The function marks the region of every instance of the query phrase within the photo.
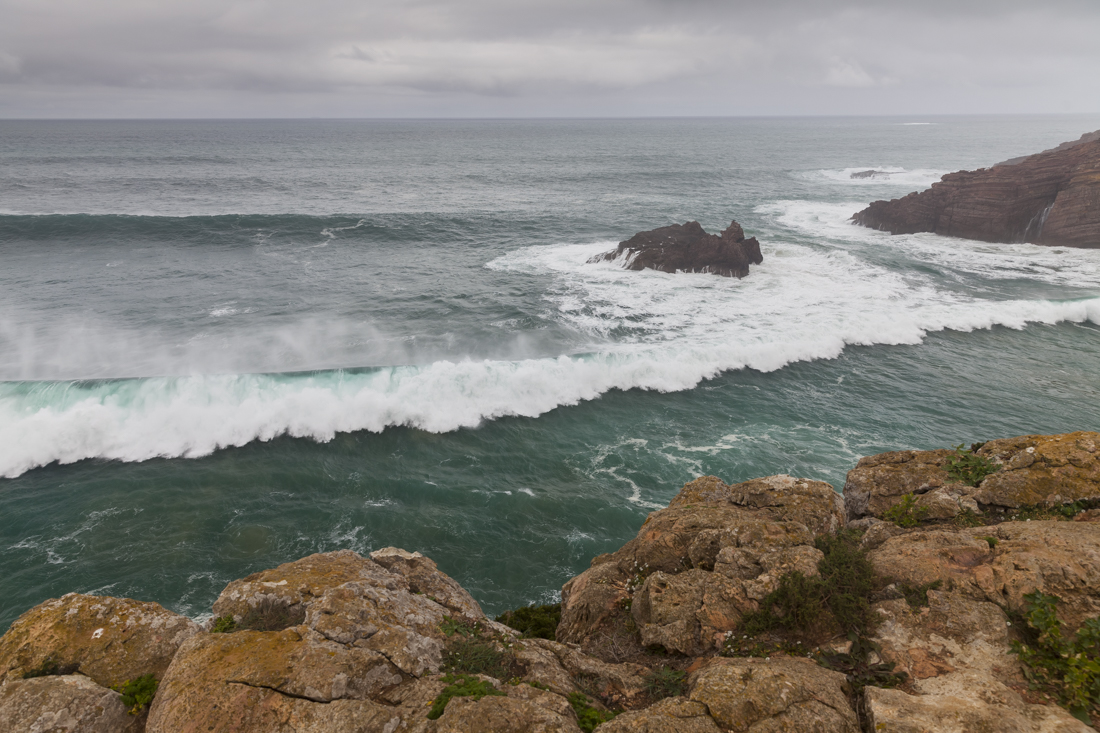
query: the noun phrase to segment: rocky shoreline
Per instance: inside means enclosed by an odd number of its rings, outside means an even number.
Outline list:
[[[889,201],[876,201],[851,217],[856,224],[897,234],[928,232],[989,242],[1094,248],[1100,247],[1100,130],[1044,152],[999,163],[988,169],[950,173],[926,190]]]
[[[823,482],[780,475],[729,485],[712,476],[687,483],[667,508],[651,513],[635,538],[564,585],[559,620],[542,639],[523,634],[519,618],[557,613],[549,607],[490,619],[462,587],[419,553],[388,547],[364,557],[347,550],[314,555],[234,581],[221,594],[205,627],[147,601],[70,594],[23,613],[0,640],[0,729],[7,731],[286,731],[382,732],[629,731],[712,733],[719,731],[1090,731],[1100,715],[1100,433],[1080,432],[1051,436],[1020,436],[952,450],[898,451],[865,457],[849,472],[843,496]]]

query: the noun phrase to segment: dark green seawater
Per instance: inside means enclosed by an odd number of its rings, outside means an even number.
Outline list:
[[[730,482],[778,472],[823,479],[839,488],[860,455],[903,447],[939,447],[1022,433],[1100,428],[1100,251],[985,244],[925,235],[893,237],[845,223],[866,202],[924,188],[948,170],[980,167],[1077,137],[1100,123],[1083,117],[1001,118],[562,121],[182,122],[0,122],[0,570],[0,628],[35,603],[73,590],[136,597],[199,617],[229,580],[309,553],[349,547],[362,553],[390,545],[423,551],[474,594],[488,613],[554,597],[564,581],[634,535],[645,515],[697,475],[715,474]],[[765,261],[744,280],[628,271],[586,260],[641,229],[694,219],[716,232],[734,218],[761,241]],[[851,179],[851,172],[885,171],[872,179]]]

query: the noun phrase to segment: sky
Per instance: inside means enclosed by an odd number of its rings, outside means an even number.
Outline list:
[[[71,0],[0,0],[0,118],[418,117],[571,117],[1099,113],[1100,109],[1100,0],[773,0],[764,3],[735,0]]]

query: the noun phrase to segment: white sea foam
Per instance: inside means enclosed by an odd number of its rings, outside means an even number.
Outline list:
[[[589,257],[610,247],[609,242],[528,247],[492,261],[490,269],[535,273],[552,281],[546,300],[550,316],[590,335],[592,352],[540,359],[437,361],[428,365],[284,375],[206,375],[83,383],[0,383],[0,475],[14,477],[36,466],[95,457],[135,462],[155,457],[200,457],[217,449],[287,435],[327,441],[339,432],[406,426],[443,433],[505,416],[537,416],[557,407],[594,399],[612,389],[686,390],[723,371],[746,367],[770,372],[794,361],[837,357],[846,345],[915,344],[929,332],[947,329],[966,331],[999,325],[1019,329],[1029,323],[1100,322],[1100,297],[1070,301],[980,298],[939,287],[931,276],[880,266],[848,249],[765,241],[763,262],[744,281],[707,275],[625,271],[613,263],[586,264]],[[846,214],[857,209],[789,202],[762,209],[782,226],[808,229],[860,245],[863,237],[909,249],[916,256],[951,258],[959,240],[896,238],[844,224]],[[1054,282],[1096,281],[1097,253],[1071,252],[1060,258],[1061,268],[1033,272],[1027,277]],[[1020,263],[996,252],[978,256],[985,278],[1010,271]],[[647,505],[638,486],[631,486],[632,500]],[[977,245],[961,260],[973,261]],[[1028,257],[1042,255],[1031,247]]]
[[[823,179],[835,184],[858,186],[890,186],[907,187],[914,190],[926,188],[938,181],[949,171],[929,169],[909,169],[893,166],[866,165],[841,169],[825,169],[809,172],[803,172],[803,176],[818,181]],[[875,171],[872,177],[853,177],[853,174]]]

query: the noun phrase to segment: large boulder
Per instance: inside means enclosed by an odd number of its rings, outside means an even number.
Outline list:
[[[625,610],[628,606],[645,645],[659,645],[668,650],[691,655],[714,651],[728,632],[736,628],[745,613],[756,609],[758,601],[778,584],[780,575],[795,569],[814,575],[821,553],[811,546],[816,535],[832,533],[843,526],[843,500],[828,483],[781,475],[729,485],[714,477],[702,477],[685,485],[666,509],[651,513],[636,537],[615,553],[596,557],[591,568],[567,583],[562,589],[562,619],[557,632],[559,640],[586,645],[606,627],[625,623]]]
[[[696,220],[681,225],[677,224],[639,233],[620,243],[616,249],[593,258],[589,262],[608,261],[622,261],[625,268],[631,270],[654,269],[669,273],[682,272],[710,273],[732,277],[742,278],[748,274],[750,264],[761,264],[762,258],[759,243],[755,237],[746,239],[741,226],[735,220],[719,235],[708,234]]]
[[[917,496],[917,507],[929,519],[952,517],[964,510],[979,511],[989,508],[1017,508],[1025,506],[1055,506],[1082,500],[1100,499],[1100,432],[1075,432],[1055,435],[1028,435],[986,442],[974,453],[994,464],[997,470],[983,478],[976,487],[954,480],[947,472],[947,461],[955,452],[947,449],[924,451],[894,451],[861,458],[856,467],[848,472],[844,494],[848,520],[871,516],[880,518],[906,494]]]
[[[161,678],[179,647],[187,640],[202,631],[197,624],[154,603],[118,598],[71,593],[60,598],[46,601],[20,616],[0,640],[0,678],[18,678],[29,673],[63,672],[83,674],[105,688],[148,674]]]
[[[665,699],[639,711],[623,713],[599,727],[600,733],[720,733],[720,729],[710,716],[706,705],[679,697]]]
[[[140,733],[144,728],[144,717],[130,715],[119,693],[102,687],[83,675],[57,675],[25,679],[9,679],[0,685],[0,730],[15,733]]]
[[[1088,733],[1095,730],[1055,706],[1028,705],[1012,706],[987,701],[976,695],[910,695],[900,690],[866,687],[862,708],[870,730],[897,733]]]
[[[915,587],[940,581],[943,587],[975,600],[988,601],[1004,608],[1021,611],[1025,604],[1024,595],[1036,590],[1058,596],[1058,615],[1073,631],[1087,618],[1100,615],[1100,525],[1094,522],[1037,521],[1013,522],[962,530],[933,528],[922,529],[891,537],[868,554],[877,574]]]
[[[807,658],[778,657],[773,659],[743,658],[717,658],[705,664],[690,676],[688,699],[705,704],[709,714],[722,730],[755,733],[777,733],[781,731],[816,731],[822,733],[860,733],[859,721],[846,696],[847,684],[845,675],[825,669]]]
[[[1093,132],[1072,144],[987,169],[950,173],[929,189],[890,201],[877,201],[851,217],[857,224],[898,234],[926,232],[991,242],[1028,242],[1043,245],[1100,248],[1100,136]]]

